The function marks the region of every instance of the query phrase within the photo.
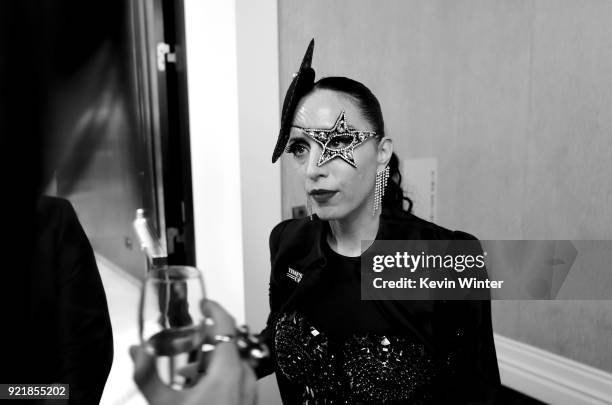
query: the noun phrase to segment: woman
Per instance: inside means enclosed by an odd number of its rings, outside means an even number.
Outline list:
[[[311,217],[282,222],[273,229],[270,239],[272,269],[270,283],[270,314],[266,328],[262,334],[272,351],[271,360],[257,369],[259,377],[275,370],[283,402],[288,404],[351,403],[474,403],[492,401],[499,378],[491,324],[489,301],[366,301],[361,299],[360,278],[361,242],[369,240],[449,240],[474,239],[471,235],[447,230],[410,214],[411,202],[403,196],[397,156],[393,152],[393,142],[386,137],[381,108],[375,96],[361,83],[342,77],[328,77],[314,83],[314,72],[310,66],[314,45],[312,41],[285,98],[280,134],[273,156],[273,163],[284,150],[289,153],[305,189]]]

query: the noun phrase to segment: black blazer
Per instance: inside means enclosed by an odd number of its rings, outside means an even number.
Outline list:
[[[493,403],[500,381],[492,330],[490,300],[473,301],[382,301],[386,314],[421,340],[425,347],[438,358],[449,364],[445,379],[441,380],[436,403]],[[326,264],[323,246],[327,224],[315,216],[311,219],[307,218],[283,221],[273,229],[270,236],[271,270],[269,295],[271,312],[262,336],[271,349],[272,356],[256,370],[259,377],[275,372],[274,332],[276,320],[281,313],[292,310],[299,303],[307,302],[308,296],[312,295],[318,279]],[[471,235],[458,231],[451,231],[401,211],[383,211],[376,240],[473,240],[480,250],[480,243]],[[298,389],[280,373],[275,373],[283,401],[288,404],[297,403]],[[298,284],[288,275],[289,266],[304,274]]]
[[[28,323],[36,343],[28,348],[33,359],[33,364],[28,365],[27,380],[23,383],[61,383],[70,384],[70,404],[98,404],[112,364],[113,344],[111,326],[105,294],[92,248],[80,224],[73,208],[67,200],[43,196],[38,202],[36,216],[36,244],[31,257],[32,262],[28,284]]]

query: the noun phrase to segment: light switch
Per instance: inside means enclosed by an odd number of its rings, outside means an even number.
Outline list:
[[[301,206],[296,206],[292,207],[292,218],[296,219],[297,218],[302,218],[307,216],[308,214],[306,207],[303,205],[299,205]]]

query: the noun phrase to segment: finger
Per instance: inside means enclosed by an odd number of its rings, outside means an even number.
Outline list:
[[[207,328],[210,332],[210,336],[219,335],[235,335],[236,324],[234,318],[220,305],[214,301],[210,300],[207,300],[202,302],[202,311],[206,317],[212,318],[215,323]]]
[[[131,358],[134,362],[134,371],[133,378],[136,384],[145,397],[148,399],[154,398],[162,394],[167,388],[158,376],[156,366],[156,360],[155,356],[147,351],[143,344],[142,346],[131,346],[129,350]]]
[[[217,401],[215,403],[239,404],[244,405],[240,400],[241,394],[241,376],[242,372],[237,348],[233,342],[227,343],[219,343],[210,354],[210,358],[205,374],[192,389],[193,397],[207,398],[213,395]]]
[[[207,375],[214,376],[227,374],[238,377],[241,371],[241,360],[237,346],[232,342],[226,342],[222,343],[218,343],[212,352],[207,370]]]
[[[199,376],[199,365],[200,364],[196,363],[194,364],[190,364],[182,367],[177,370],[177,374],[186,378],[186,379],[193,380],[198,378]]]
[[[247,363],[243,361],[242,364],[242,373],[241,396],[241,404],[254,405],[256,404],[257,396],[257,382],[255,374],[253,368]]]

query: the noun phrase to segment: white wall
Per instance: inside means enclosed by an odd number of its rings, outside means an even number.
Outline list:
[[[270,268],[268,237],[271,230],[281,219],[281,177],[280,164],[271,164],[271,155],[276,142],[280,120],[278,57],[277,6],[276,0],[238,0],[236,4],[238,67],[238,86],[243,237],[243,250],[246,316],[247,322],[254,332],[259,332],[264,326],[269,312],[268,291]],[[260,380],[258,400],[260,404],[272,405],[281,403],[274,375]]]
[[[242,236],[242,212],[241,208],[237,70],[236,51],[235,4],[231,1],[217,1],[185,0],[186,56],[187,62],[194,214],[196,254],[196,264],[204,273],[208,297],[218,301],[228,309],[240,323],[245,317]]]
[[[280,118],[278,61],[277,5],[275,0],[252,1],[248,0],[185,0],[186,36],[196,251],[197,266],[204,270],[209,297],[222,303],[241,323],[246,321],[255,333],[264,327],[269,310],[268,298],[269,262],[268,236],[271,228],[281,220],[280,167],[270,162],[278,131]],[[268,405],[281,404],[274,376],[260,380],[259,403]]]

